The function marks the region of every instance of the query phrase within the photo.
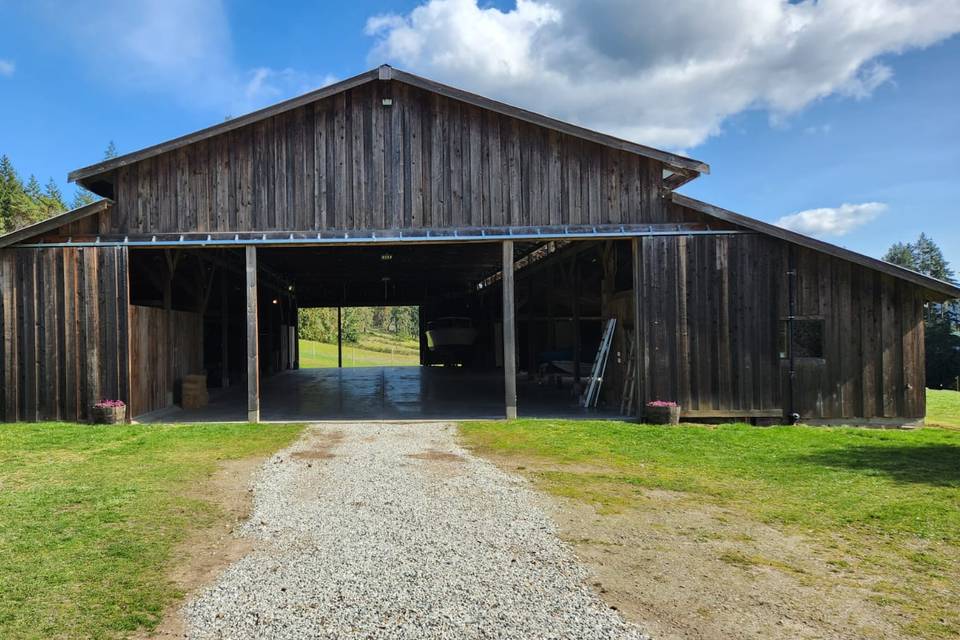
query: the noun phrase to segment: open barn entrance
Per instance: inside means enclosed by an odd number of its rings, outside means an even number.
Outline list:
[[[630,242],[577,240],[519,241],[423,242],[419,243],[131,250],[131,330],[132,412],[141,419],[200,421],[260,419],[270,421],[361,419],[430,419],[500,418],[515,411],[519,416],[617,416],[630,327]],[[398,337],[395,351],[411,356],[399,362],[357,367],[332,341],[303,342],[309,323],[360,313],[364,309],[415,309],[416,326],[409,329],[416,351]],[[579,404],[610,316],[620,316],[618,330],[610,335],[605,382],[593,407],[585,408]],[[198,401],[191,395],[200,375],[207,394]],[[390,336],[380,335],[377,347],[390,352]]]
[[[334,307],[300,308],[298,316],[298,332],[301,369],[315,369],[420,366],[421,362],[419,334],[419,306],[376,306],[372,307]]]

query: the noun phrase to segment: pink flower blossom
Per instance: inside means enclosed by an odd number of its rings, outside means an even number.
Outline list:
[[[647,407],[676,407],[680,406],[676,403],[671,401],[654,400],[647,403]]]
[[[98,409],[117,408],[121,408],[126,406],[122,400],[114,400],[104,399],[94,405],[94,408]]]

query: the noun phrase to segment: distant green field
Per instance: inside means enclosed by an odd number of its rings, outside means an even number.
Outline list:
[[[362,336],[358,343],[343,343],[343,367],[394,366],[419,366],[419,343],[415,340],[399,340],[387,334],[376,333]],[[300,368],[324,368],[337,366],[337,345],[300,339]]]

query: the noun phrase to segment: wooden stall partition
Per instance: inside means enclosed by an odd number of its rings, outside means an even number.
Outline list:
[[[169,312],[161,308],[130,305],[130,322],[131,416],[136,416],[168,406],[166,389],[173,386],[187,374],[200,372],[202,368],[202,342],[201,325],[198,313],[173,310]],[[171,368],[173,375],[173,385],[169,379]],[[176,330],[171,333],[168,328],[173,326]],[[172,316],[168,323],[168,313]]]

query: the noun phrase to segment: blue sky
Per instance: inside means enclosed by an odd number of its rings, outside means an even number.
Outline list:
[[[754,217],[783,224],[877,257],[892,243],[929,233],[960,269],[960,182],[955,173],[960,164],[960,80],[960,9],[945,0],[823,0],[819,3],[768,0],[698,0],[679,8],[642,0],[485,2],[440,0],[335,3],[291,2],[281,10],[272,3],[169,0],[16,3],[0,0],[0,148],[22,173],[55,178],[70,195],[66,172],[99,160],[110,139],[124,153],[206,126],[385,62],[512,103],[649,144],[683,152],[709,163],[713,172],[682,188],[687,194]]]

